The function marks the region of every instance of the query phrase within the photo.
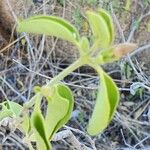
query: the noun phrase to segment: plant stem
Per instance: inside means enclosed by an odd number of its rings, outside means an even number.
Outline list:
[[[51,80],[50,80],[49,84],[48,82],[46,86],[51,86],[57,83],[61,80],[65,78],[63,77],[65,77],[78,68],[83,65],[86,64],[86,60],[83,56],[82,58],[80,58],[68,67],[61,72]]]
[[[86,57],[82,56],[84,57],[80,58],[77,60],[72,64],[61,72],[51,80],[50,79],[50,83],[49,81],[45,86],[52,86],[57,83],[72,72],[81,66],[87,63],[88,61],[88,57]],[[28,106],[28,108],[33,106],[35,102],[35,100],[39,97],[41,97],[40,93],[37,93],[37,94],[33,96],[30,100],[31,101],[26,102],[25,105],[27,109]]]

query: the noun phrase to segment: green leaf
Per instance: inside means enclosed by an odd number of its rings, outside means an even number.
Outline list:
[[[108,76],[99,66],[95,69],[97,70],[101,80],[101,84],[98,90],[96,103],[95,106],[92,116],[89,122],[89,125],[87,130],[90,135],[96,135],[103,131],[107,126],[111,120],[114,114],[119,101],[119,93],[118,89],[116,85],[113,81],[110,76]]]
[[[1,108],[2,108],[0,112],[0,121],[5,118],[8,117],[16,117],[14,118],[18,117],[19,118],[21,122],[20,126],[18,126],[18,129],[26,134],[28,133],[30,125],[30,121],[29,119],[28,112],[21,117],[20,115],[21,115],[23,108],[22,106],[15,102],[7,100],[7,101],[4,102],[0,104]]]
[[[97,51],[98,48],[107,48],[111,43],[111,35],[109,29],[109,28],[105,19],[105,18],[98,13],[96,13],[91,11],[87,11],[87,14],[86,12],[88,19],[89,23],[93,32],[94,43],[94,47]]]
[[[40,15],[39,16],[35,16],[25,20],[21,21],[18,26],[17,31],[20,32],[27,32],[32,33],[43,34],[52,36],[56,36],[56,37],[64,39],[73,43],[77,45],[78,45],[79,39],[79,34],[75,27],[72,25],[67,21],[59,17],[52,16],[48,16]]]
[[[73,97],[71,90],[66,86],[62,84],[58,84],[54,86],[55,88],[53,96],[51,99],[52,100],[48,100],[47,113],[45,119],[45,124],[47,136],[50,140],[52,138],[53,134],[65,124],[70,119],[71,113],[73,109],[74,100]]]
[[[0,120],[1,122],[4,118],[9,117],[13,115],[12,111],[8,110],[4,110],[0,112]]]
[[[14,102],[8,100],[0,104],[1,110],[0,117],[0,121],[5,118],[8,117],[13,117],[11,116],[18,117],[20,115],[20,111],[21,112],[23,107],[20,105]]]
[[[87,38],[88,37],[83,36],[85,37],[82,37],[80,42],[81,50],[81,56],[83,53],[83,55],[88,53],[90,51],[90,47],[89,42]]]
[[[105,19],[105,21],[107,24],[108,30],[109,28],[110,38],[110,44],[113,42],[114,38],[114,27],[112,17],[109,15],[110,14],[105,11],[107,10],[101,9],[97,12]]]
[[[64,118],[62,120],[61,119],[57,125],[56,129],[55,127],[55,132],[65,124],[67,123],[71,116],[71,114],[73,110],[74,102],[74,98],[72,92],[69,87],[62,84],[59,84],[57,87],[58,92],[60,97],[65,99],[69,102],[69,106],[67,110],[67,112]]]
[[[50,148],[50,144],[47,138],[46,139],[46,134],[45,129],[43,116],[40,114],[42,113],[36,112],[35,111],[32,117],[33,117],[33,123],[35,130],[36,128],[35,136],[36,134],[37,149],[39,150],[43,149],[44,150],[49,150]]]
[[[0,109],[1,113],[3,111],[9,110],[8,103],[9,102],[5,101],[1,103],[0,104]]]
[[[0,103],[0,110],[1,108],[0,113],[0,120],[1,122],[4,118],[9,117],[13,115],[13,112],[10,110],[9,110],[7,101],[3,101],[5,102]]]
[[[35,130],[34,129],[35,133],[34,134],[36,138],[37,149],[39,150],[43,149],[44,150],[50,150],[51,148],[50,143],[47,138],[46,135],[46,131],[44,121],[44,119],[41,112],[40,106],[42,97],[40,96],[38,97],[37,97],[34,108],[34,110],[31,117],[32,125],[33,126]]]
[[[11,111],[12,111],[14,117],[15,114],[15,117],[20,117],[21,123],[19,127],[18,127],[23,133],[28,134],[30,128],[30,124],[29,113],[28,111],[24,112],[21,111],[23,111],[23,107],[17,103],[10,101],[8,101],[9,106]],[[22,116],[23,117],[19,116],[22,114],[21,113],[23,113]]]
[[[19,116],[23,108],[22,106],[15,102],[11,101],[7,101],[9,106],[9,108],[13,113],[16,117],[20,117]]]
[[[110,48],[102,50],[97,54],[96,58],[93,59],[94,62],[98,64],[102,64],[100,65],[112,62],[117,60],[119,59],[115,57],[114,52],[114,47],[110,47]]]

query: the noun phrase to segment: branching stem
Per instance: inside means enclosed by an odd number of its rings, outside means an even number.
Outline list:
[[[86,64],[86,58],[82,57],[83,58],[80,58],[77,60],[72,64],[61,72],[51,80],[49,81],[51,82],[47,83],[46,87],[47,86],[51,86],[59,82],[72,72],[81,66],[85,64]]]
[[[75,70],[81,66],[87,64],[89,60],[88,58],[90,57],[86,56],[88,55],[84,56],[81,57],[68,67],[61,72],[51,80],[47,83],[48,84],[44,86],[52,87],[55,83],[56,84],[62,80],[68,75]],[[41,95],[42,94],[38,93],[37,94],[33,96],[30,100],[30,101],[27,102],[23,105],[27,108],[29,108],[33,106],[35,101],[37,98],[37,97],[41,97]]]

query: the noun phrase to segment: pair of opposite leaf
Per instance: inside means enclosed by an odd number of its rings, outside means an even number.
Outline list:
[[[9,122],[10,120],[10,123],[10,124],[13,129],[17,128],[20,129],[25,135],[28,132],[29,128],[29,120],[28,111],[24,110],[23,106],[22,106],[19,104],[15,102],[7,100],[0,104],[1,109],[0,112],[0,122],[2,121],[3,123],[3,119],[5,122],[5,117],[7,120],[7,117]],[[13,119],[13,122],[11,122],[12,121]]]
[[[74,98],[73,97],[70,89],[66,86],[62,84],[55,84],[50,90],[51,92],[47,95],[46,91],[50,89],[48,88],[50,87],[43,87],[38,89],[40,89],[34,99],[35,100],[34,109],[31,115],[31,119],[29,116],[29,112],[24,112],[26,107],[24,107],[14,102],[10,101],[6,101],[0,104],[1,108],[0,119],[0,121],[8,117],[13,119],[15,120],[16,119],[17,128],[25,134],[26,138],[29,142],[35,142],[36,140],[37,145],[37,149],[39,149],[50,150],[51,148],[50,142],[49,142],[52,138],[52,137],[63,125],[67,123],[71,116],[71,112],[73,111]],[[45,116],[42,115],[41,108],[41,101],[43,96],[45,97],[47,101],[47,105],[46,114]],[[20,122],[17,121],[19,120]]]
[[[38,88],[40,89],[35,97],[35,104],[33,112],[31,116],[31,121],[34,128],[35,134],[35,140],[37,144],[37,148],[40,149],[47,149],[47,150],[51,149],[51,146],[49,140],[51,140],[53,135],[65,124],[67,123],[71,116],[71,112],[73,111],[74,98],[73,97],[70,89],[66,86],[62,84],[55,84],[54,86],[50,88],[45,86],[46,87]],[[47,106],[45,118],[42,114],[41,109],[41,101],[43,96],[46,98],[47,102]],[[49,90],[49,93],[46,92]]]
[[[86,14],[93,33],[93,40],[91,45],[86,37],[80,37],[78,32],[75,27],[65,20],[61,18],[52,16],[37,16],[21,21],[18,26],[18,32],[25,32],[43,34],[53,36],[64,39],[71,42],[77,46],[81,55],[79,56],[82,57],[88,55],[92,62],[86,63],[93,67],[97,71],[100,78],[100,85],[98,90],[96,103],[93,112],[92,116],[89,122],[88,129],[88,133],[91,135],[96,135],[101,132],[106,128],[108,124],[111,120],[113,116],[119,101],[119,94],[118,89],[116,85],[113,81],[101,68],[98,64],[101,64],[117,60],[135,48],[135,44],[121,44],[114,46],[111,45],[113,41],[114,37],[114,30],[112,18],[110,16],[105,10],[101,9],[96,12],[88,11]],[[57,106],[64,106],[63,102],[65,102],[64,99],[57,99],[56,93],[54,92],[52,97],[48,94],[42,90],[43,95],[52,101],[48,105],[48,110],[50,111],[47,115],[47,120],[49,120],[46,126],[42,115],[37,113],[35,108],[34,115],[34,122],[35,122],[34,126],[38,134],[38,137],[41,137],[47,144],[47,140],[43,139],[48,138],[47,134],[50,130],[52,136],[67,120],[68,120],[72,110],[72,103],[69,103],[68,109],[69,111],[64,112],[64,110],[58,110]],[[42,125],[41,130],[38,129],[38,121],[39,117]],[[95,57],[91,54],[100,49]],[[64,121],[61,115],[67,116],[65,115],[69,114]],[[66,93],[66,92],[60,90],[62,95]],[[71,97],[73,97],[71,91],[69,91]],[[49,92],[54,87],[48,87],[50,88]],[[53,107],[53,102],[55,103],[55,107]],[[67,96],[66,101],[69,100]],[[49,125],[52,124],[52,127]]]

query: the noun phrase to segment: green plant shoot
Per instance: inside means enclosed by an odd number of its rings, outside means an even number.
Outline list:
[[[135,49],[135,44],[124,43],[117,45],[113,45],[114,35],[114,28],[112,18],[104,9],[100,9],[96,12],[92,11],[87,11],[86,15],[93,34],[93,38],[92,43],[89,42],[87,37],[80,37],[79,33],[76,28],[67,21],[59,17],[53,16],[43,16],[45,15],[35,16],[30,18],[19,22],[17,30],[19,32],[25,32],[37,34],[44,34],[50,36],[54,36],[68,41],[75,45],[79,49],[80,57],[72,64],[52,79],[45,85],[41,87],[35,87],[35,95],[27,102],[22,106],[14,102],[8,101],[1,103],[0,106],[2,107],[0,117],[0,122],[7,117],[10,117],[14,119],[21,119],[20,124],[16,127],[25,134],[25,139],[27,139],[30,149],[33,149],[30,142],[36,142],[37,150],[48,150],[52,148],[50,142],[54,134],[70,119],[73,109],[74,101],[73,94],[69,87],[60,82],[68,75],[77,68],[86,64],[94,68],[97,73],[99,77],[100,81],[99,87],[97,93],[97,97],[91,118],[87,127],[87,132],[93,136],[98,134],[102,132],[109,124],[113,117],[119,102],[120,97],[119,95],[119,91],[115,83],[109,75],[105,72],[103,70],[100,65],[103,64],[115,61],[126,55],[129,52]],[[44,96],[47,102],[46,116],[43,115],[41,109],[41,101]],[[29,115],[28,108],[33,108],[31,115]]]

